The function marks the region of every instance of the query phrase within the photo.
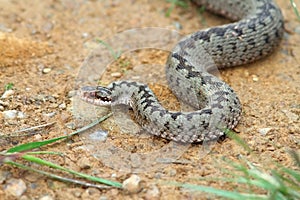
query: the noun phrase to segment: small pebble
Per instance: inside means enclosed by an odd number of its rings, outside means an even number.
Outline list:
[[[42,138],[41,134],[35,134],[34,137],[36,141],[38,141],[42,140]]]
[[[38,184],[36,183],[30,183],[29,186],[29,188],[34,189],[38,188]]]
[[[18,110],[17,117],[17,118],[21,119],[26,118],[26,116],[23,112],[19,111]]]
[[[11,96],[16,92],[13,90],[6,90],[1,97],[1,99],[4,99],[10,97]]]
[[[141,78],[141,76],[132,76],[132,80],[140,80]]]
[[[111,189],[110,191],[110,195],[113,196],[117,196],[119,194],[119,190],[117,189]]]
[[[67,123],[66,126],[68,128],[72,130],[75,130],[76,128],[76,126],[74,122],[69,122],[71,123]]]
[[[62,122],[66,122],[70,119],[70,115],[66,113],[67,114],[63,113],[62,112],[61,117]]]
[[[174,22],[174,26],[175,26],[177,30],[182,30],[183,27],[182,26],[179,22]]]
[[[161,172],[157,172],[156,174],[155,172],[154,178],[156,179],[160,179],[165,175]]]
[[[45,195],[41,197],[40,196],[39,200],[52,200],[55,199],[51,196],[49,195]]]
[[[103,142],[101,141],[106,141],[108,134],[108,132],[103,130],[99,130],[94,132],[90,134],[89,133],[89,137],[91,140],[98,141]]]
[[[51,118],[52,117],[56,115],[56,112],[51,112],[49,113],[44,113],[43,116]]]
[[[29,196],[23,195],[18,199],[21,200],[31,200],[31,198],[27,197]]]
[[[264,135],[268,135],[266,134],[271,130],[273,129],[271,128],[262,128],[258,130],[259,133],[264,136]]]
[[[114,172],[113,175],[112,173],[110,177],[112,178],[116,178],[117,176],[116,172],[115,174]]]
[[[250,74],[249,71],[245,70],[244,73],[245,76],[248,77],[249,77]]]
[[[83,33],[82,34],[82,38],[88,38],[89,37],[89,33],[85,32]]]
[[[111,76],[115,78],[119,78],[123,75],[119,72],[113,72],[115,73],[111,73]]]
[[[57,99],[56,95],[51,95],[53,96],[46,96],[46,98],[49,102],[54,103],[56,103],[56,97]]]
[[[155,199],[159,199],[160,195],[160,191],[156,185],[151,185],[149,189],[148,189],[146,193],[145,198],[150,200]]]
[[[101,200],[108,200],[108,197],[104,196],[102,196],[98,199]]]
[[[43,70],[45,67],[45,65],[41,63],[39,65],[38,63],[37,69],[38,67],[39,71],[43,71]]]
[[[7,171],[4,171],[0,170],[0,184],[3,184],[6,179],[11,175],[11,173]]]
[[[60,109],[65,109],[66,107],[66,105],[67,104],[63,103],[58,106]]]
[[[259,81],[259,79],[257,75],[252,75],[252,80],[255,82]]]
[[[81,197],[82,191],[78,188],[70,188],[68,192],[70,192],[73,196],[78,198]]]
[[[6,102],[0,100],[0,105],[4,106],[5,107],[10,105],[8,104],[10,103]]]
[[[17,117],[18,113],[18,111],[16,110],[7,110],[2,112],[4,118],[7,119],[15,119]]]
[[[51,68],[45,68],[41,71],[45,74],[46,74],[50,72],[51,72]]]
[[[21,179],[17,179],[13,178],[11,179],[9,179],[6,183],[4,187],[4,190],[12,195],[16,197],[21,197],[22,195],[27,189],[25,182]]]
[[[125,190],[130,194],[132,194],[140,192],[142,188],[141,185],[141,178],[138,176],[134,174],[133,175],[124,181],[122,185]]]
[[[70,98],[76,96],[77,92],[76,90],[72,90],[68,92],[68,98]]]
[[[13,29],[7,27],[3,24],[0,24],[0,31],[4,32],[8,32],[8,33],[13,31]]]
[[[133,168],[139,168],[143,167],[143,163],[144,164],[142,159],[140,155],[138,154],[131,154],[130,156],[131,164]]]
[[[169,171],[169,175],[172,176],[176,176],[177,172],[176,169],[172,169]]]
[[[99,190],[95,188],[87,188],[82,194],[81,199],[98,199],[100,198],[100,194],[101,194]]]
[[[91,168],[91,164],[88,158],[87,157],[83,157],[81,158],[77,161],[78,165],[81,169],[90,169]]]

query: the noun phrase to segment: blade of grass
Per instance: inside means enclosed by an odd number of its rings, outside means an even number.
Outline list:
[[[219,196],[227,198],[239,200],[241,199],[265,200],[269,198],[265,195],[251,194],[245,193],[233,192],[225,190],[223,190],[211,187],[197,185],[189,184],[185,184],[174,182],[176,183],[170,183],[184,188],[191,189],[196,191],[200,191],[213,194]]]
[[[241,138],[233,131],[229,129],[227,129],[226,128],[225,133],[227,136],[235,141],[236,141],[236,143],[243,147],[246,151],[250,152],[252,151],[251,149],[242,138]]]
[[[91,184],[67,178],[61,177],[57,175],[51,174],[47,172],[31,168],[21,164],[12,161],[12,158],[22,157],[25,160],[49,167],[59,170],[64,171],[82,178],[99,183],[119,188],[122,188],[122,184],[118,182],[104,179],[77,172],[73,170],[65,168],[48,161],[32,156],[32,154],[39,154],[44,153],[42,154],[48,153],[55,154],[55,152],[44,152],[46,151],[38,152],[28,152],[25,154],[20,152],[31,150],[57,141],[63,139],[65,139],[86,130],[103,121],[112,115],[112,113],[107,115],[80,129],[66,136],[63,136],[44,141],[34,142],[23,144],[12,148],[2,154],[3,159],[4,163],[19,167],[33,171],[61,180],[75,183],[85,185],[91,185]]]
[[[40,170],[29,167],[22,164],[11,161],[7,161],[6,163],[19,168],[26,170],[31,171],[42,174],[48,177],[56,179],[61,181],[68,182],[75,184],[84,185],[82,186],[89,187],[94,187],[100,189],[105,189],[110,188],[110,186],[102,185],[98,185],[85,182],[76,180],[75,179],[67,178],[57,175],[53,174]]]
[[[84,127],[70,134],[65,136],[61,136],[56,138],[51,139],[42,141],[32,142],[19,145],[11,148],[6,151],[7,153],[11,153],[27,151],[44,146],[55,142],[60,140],[65,139],[77,134],[86,130],[107,119],[108,118],[113,114],[111,113],[109,113],[109,114],[95,121],[87,126]]]
[[[26,151],[41,147],[42,146],[52,143],[53,143],[59,140],[67,138],[69,136],[62,136],[60,137],[59,137],[48,140],[41,141],[28,143],[23,144],[13,147],[8,150],[7,149],[7,153],[13,153]]]
[[[47,166],[56,169],[67,172],[74,175],[96,182],[108,185],[115,187],[121,188],[122,186],[122,184],[118,182],[108,180],[92,176],[78,172],[74,171],[75,170],[68,169],[53,163],[36,157],[30,155],[26,155],[26,154],[21,157],[24,159],[31,162],[38,163],[36,164]]]
[[[110,52],[111,55],[113,56],[114,60],[118,60],[122,53],[121,51],[116,51],[118,52],[114,51],[114,50],[111,46],[102,40],[98,39],[95,40],[100,43],[106,47]]]
[[[165,14],[166,17],[170,17],[171,12],[174,10],[175,6],[178,6],[184,8],[188,8],[188,3],[184,0],[165,0],[170,3],[171,3],[170,7],[168,9]]]
[[[296,181],[300,182],[300,173],[291,169],[285,168],[282,169],[282,170],[292,176]]]
[[[248,199],[253,199],[253,196],[246,196],[249,194],[253,194],[252,189],[263,189],[268,195],[259,195],[254,197],[254,199],[258,198],[282,200],[287,199],[300,199],[300,186],[299,181],[296,180],[300,174],[295,171],[287,168],[289,173],[283,173],[286,169],[281,167],[279,171],[277,170],[273,170],[269,173],[263,171],[253,165],[253,164],[246,160],[244,160],[245,164],[241,164],[233,162],[225,159],[225,161],[235,170],[223,170],[227,174],[234,176],[236,178],[223,179],[220,181],[235,183],[241,183],[250,186],[250,191],[247,192],[247,194],[233,191],[226,191],[226,193],[223,191],[215,188],[207,190],[208,189],[200,185],[195,185],[196,190],[201,191],[207,192],[231,199],[236,199],[243,198],[235,193],[237,193],[245,196],[242,197]],[[242,175],[236,172],[242,172]],[[185,187],[182,183],[181,187]],[[206,180],[205,178],[202,179]],[[216,189],[217,191],[213,190]]]
[[[5,91],[10,90],[12,90],[14,86],[14,84],[12,83],[8,83],[4,86],[5,90]]]
[[[298,10],[297,6],[294,0],[290,0],[290,2],[296,15],[298,19],[299,21],[300,19],[300,14]]]

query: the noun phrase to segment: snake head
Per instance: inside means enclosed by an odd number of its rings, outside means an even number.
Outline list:
[[[101,106],[111,106],[112,99],[111,92],[108,88],[100,86],[85,86],[79,89],[78,95],[82,100],[91,104]]]

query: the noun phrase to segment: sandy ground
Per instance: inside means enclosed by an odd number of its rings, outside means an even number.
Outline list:
[[[88,120],[78,119],[77,113],[86,113],[94,118],[96,108],[88,106],[78,109],[74,92],[78,84],[78,76],[82,76],[83,61],[98,44],[95,38],[103,40],[125,30],[143,27],[160,27],[178,31],[182,34],[188,34],[202,28],[227,23],[225,19],[206,13],[200,15],[197,9],[190,6],[186,8],[177,8],[171,12],[170,17],[166,17],[166,12],[171,5],[164,1],[130,0],[98,1],[72,0],[18,1],[0,0],[0,95],[8,83],[13,83],[13,93],[0,100],[0,118],[1,150],[26,142],[52,138],[70,133],[76,128],[82,127]],[[192,145],[176,160],[172,160],[167,164],[157,166],[146,163],[135,165],[134,158],[126,162],[118,157],[112,157],[110,162],[93,157],[86,147],[86,136],[76,136],[68,141],[45,147],[41,150],[62,152],[64,156],[41,156],[46,159],[69,168],[100,177],[122,182],[136,172],[142,180],[142,189],[139,193],[130,194],[118,189],[101,190],[63,183],[37,174],[5,165],[1,166],[1,184],[0,195],[1,199],[41,199],[47,197],[51,199],[207,199],[209,195],[182,189],[166,183],[173,181],[193,183],[225,189],[234,189],[236,185],[210,180],[200,180],[200,178],[223,177],[222,169],[228,167],[228,163],[224,162],[224,158],[236,161],[244,157],[258,166],[268,169],[277,162],[285,166],[293,166],[292,160],[286,152],[291,149],[299,150],[300,136],[299,118],[300,110],[300,65],[299,61],[300,47],[300,26],[288,1],[276,0],[284,14],[286,25],[286,32],[282,43],[274,53],[265,59],[248,65],[226,70],[221,72],[221,77],[234,88],[241,100],[243,108],[243,116],[236,130],[254,151],[250,154],[234,141],[227,138],[223,141],[214,144],[210,152],[200,156],[202,145]],[[136,139],[135,135],[122,134],[112,118],[103,123],[103,129],[109,132],[109,140],[112,145],[124,150],[127,156],[136,153],[150,152],[146,157],[166,145],[170,145],[168,141],[151,137]],[[151,50],[140,50],[133,53],[125,54],[106,71],[101,82],[108,83],[119,78],[123,78],[131,72],[135,65],[157,63],[162,65],[165,61],[167,53],[163,51]],[[164,86],[152,80],[152,87],[164,104],[172,108],[178,108],[178,104],[174,101]],[[7,188],[12,179],[22,180],[26,186],[26,191],[18,197],[11,195]],[[14,132],[27,128],[52,122],[56,122],[46,127],[28,132]],[[19,116],[8,119],[4,113],[15,109]],[[93,153],[105,150],[105,146],[99,147],[95,145],[91,148]],[[149,74],[153,71],[151,67],[146,67],[143,72]],[[93,82],[95,75],[99,78],[100,74],[90,74]],[[180,152],[171,158],[177,158]],[[26,136],[21,135],[30,133]]]

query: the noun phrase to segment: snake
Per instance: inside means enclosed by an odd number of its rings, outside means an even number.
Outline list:
[[[165,67],[166,77],[169,87],[176,97],[194,109],[190,111],[176,111],[168,110],[162,106],[153,92],[146,84],[127,80],[115,81],[106,86],[82,86],[78,92],[80,99],[91,104],[99,106],[110,107],[120,104],[128,105],[134,114],[134,118],[139,125],[149,133],[171,141],[186,143],[195,143],[220,139],[236,127],[241,118],[242,112],[242,105],[237,95],[230,86],[212,73],[209,66],[205,66],[207,55],[211,58],[217,67],[221,69],[251,63],[268,55],[278,47],[284,32],[284,21],[280,8],[271,0],[194,0],[191,5],[202,6],[207,10],[229,19],[231,23],[196,31],[180,39],[168,57]],[[202,52],[208,53],[203,55]]]

